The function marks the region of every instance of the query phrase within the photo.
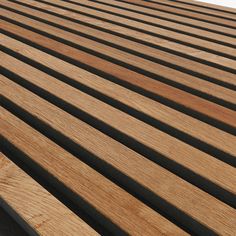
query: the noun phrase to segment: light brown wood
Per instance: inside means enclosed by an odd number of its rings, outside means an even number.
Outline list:
[[[78,233],[86,235],[99,235],[78,217],[68,209],[34,180],[14,164],[7,157],[0,153],[0,197],[23,218],[23,220],[29,224],[39,235],[51,235],[55,234],[60,235],[78,235]],[[6,116],[5,119],[9,119]]]
[[[236,230],[236,211],[235,207],[236,185],[236,91],[236,43],[235,38],[236,16],[234,10],[213,5],[184,0],[120,0],[116,1],[104,0],[53,0],[1,0],[0,5],[1,12],[0,27],[0,65],[1,69],[0,84],[0,206],[25,230],[15,234],[44,235],[202,235],[234,235]],[[6,216],[6,227],[15,224]]]
[[[86,148],[100,158],[110,156],[116,160],[116,155],[119,160],[121,155],[124,155],[130,158],[132,154],[127,155],[123,151],[123,149],[119,143],[115,142],[111,139],[107,139],[106,136],[98,132],[94,129],[88,126],[82,122],[76,119],[57,108],[43,101],[43,100],[21,88],[10,81],[1,79],[1,87],[4,92],[4,96],[13,101],[21,107],[25,109],[60,132],[69,137],[75,142]],[[235,210],[231,208],[212,197],[207,195],[197,189],[196,188],[192,195],[196,197],[200,193],[198,200],[194,201],[189,201],[192,203],[201,201],[205,201],[204,206],[200,211],[199,205],[188,207],[188,214],[194,214],[194,218],[197,218],[201,223],[205,224],[213,230],[219,233],[221,233],[229,231],[231,227],[234,227],[234,221],[228,221],[229,218],[234,219]],[[219,219],[217,217],[213,218],[206,217],[209,210],[205,206],[215,206],[211,211],[219,211],[216,209],[221,209],[221,213],[226,212],[223,214],[219,214],[215,212]],[[185,206],[185,202],[176,200],[176,190],[169,195],[173,199]],[[225,214],[232,214],[232,216],[225,217]],[[53,121],[49,118],[53,113]],[[213,169],[213,160],[211,160],[211,165]],[[231,225],[229,228],[225,226],[229,224]],[[180,187],[175,181],[176,186]],[[9,129],[3,128],[3,131]],[[172,144],[172,153],[174,148]],[[214,172],[220,173],[214,169]],[[102,148],[106,145],[106,149]],[[14,95],[15,92],[18,96]],[[177,148],[175,151],[179,148],[175,145]],[[178,195],[182,197],[182,194]],[[209,202],[213,202],[210,205]],[[205,210],[205,213],[201,212]],[[196,160],[194,164],[196,165]],[[203,163],[200,164],[204,166]]]
[[[106,29],[110,30],[115,31],[134,38],[137,38],[145,42],[150,43],[154,45],[159,45],[168,49],[170,49],[193,56],[200,59],[207,60],[211,62],[225,66],[234,69],[236,64],[235,61],[224,57],[220,56],[188,46],[180,44],[163,39],[147,34],[134,30],[107,22],[102,21],[102,20],[91,17],[86,16],[82,14],[78,14],[69,10],[61,9],[60,8],[51,6],[46,4],[42,5],[42,3],[29,0],[24,0],[27,4],[29,3],[37,7],[44,8],[48,11],[54,12],[58,12],[65,16],[70,16],[74,17],[78,20],[81,20],[88,23],[92,23],[95,26],[108,28]]]
[[[2,23],[6,29],[14,34],[22,35],[22,32],[24,32],[24,37],[28,38],[45,47],[49,49],[53,49],[66,56],[86,64],[95,68],[101,70],[101,66],[104,71],[120,79],[130,82],[135,85],[140,85],[146,89],[149,88],[160,93],[162,87],[162,96],[169,98],[174,96],[174,100],[177,102],[180,100],[183,104],[182,93],[178,90],[168,90],[169,86],[165,86],[164,84],[146,77],[137,73],[120,66],[97,57],[59,42],[40,35],[33,32],[20,27],[14,25],[3,20]],[[214,110],[213,111],[215,114],[218,109],[222,112],[223,109],[227,113],[232,113],[228,109],[226,110],[222,107],[216,107],[212,104],[209,104],[211,107],[214,106]],[[207,101],[204,102],[204,107],[201,106],[201,110],[204,109],[209,111],[207,113],[212,112],[209,108],[208,104],[206,106]],[[233,111],[231,116],[230,114],[226,119],[235,120],[235,114]],[[145,83],[145,88],[144,85],[144,79],[147,79],[148,84]],[[175,92],[179,92],[177,96],[176,96]],[[230,123],[235,125],[235,121]],[[221,112],[221,121],[223,117]],[[33,34],[35,37],[31,38]],[[193,102],[193,100],[188,101],[189,102]],[[5,41],[6,45],[7,43],[6,39]],[[186,101],[186,95],[184,99]],[[196,105],[200,105],[199,103]]]
[[[115,223],[119,225],[122,229],[135,235],[138,235],[147,233],[151,235],[168,235],[170,234],[185,235],[185,233],[173,224],[157,213],[152,210],[142,203],[101,175],[72,155],[39,133],[34,130],[19,119],[18,119],[5,110],[1,108],[1,118],[2,122],[0,124],[1,132],[8,140],[19,148],[31,158],[39,165],[48,171],[52,175],[70,189],[90,203],[95,208],[103,214],[111,219]],[[75,197],[74,201],[78,204]],[[26,146],[25,143],[31,144]],[[23,128],[24,132],[20,132]],[[127,216],[129,220],[127,222]]]
[[[160,59],[178,66],[189,69],[189,70],[203,74],[210,77],[210,81],[214,82],[215,79],[232,85],[236,86],[235,75],[229,72],[217,69],[204,64],[200,63],[169,53],[137,43],[127,39],[120,37],[88,27],[84,25],[77,23],[49,14],[13,3],[5,1],[1,1],[1,5],[7,6],[9,8],[16,9],[21,12],[34,16],[36,15],[40,18],[44,20],[58,24],[59,21],[61,26],[65,27],[85,34],[102,40],[106,39],[107,42],[110,42],[123,47],[128,48],[140,53],[153,57],[151,58]],[[6,12],[10,15],[19,15],[6,10],[1,10],[2,13]],[[46,10],[46,7],[42,8]],[[42,7],[46,5],[42,5]]]
[[[169,67],[160,65],[141,58],[114,48],[93,41],[65,31],[47,25],[12,13],[10,18],[27,25],[59,37],[65,39],[70,42],[74,43],[79,42],[78,46],[82,46],[95,51],[96,52],[104,54],[110,57],[123,62],[152,73],[157,77],[160,76],[165,77],[170,80],[178,83],[183,84],[189,87],[211,95],[220,99],[222,99],[232,103],[236,100],[236,93],[231,90],[208,82],[186,74],[170,68]],[[3,9],[2,15],[7,17],[10,12],[6,12],[5,13]]]

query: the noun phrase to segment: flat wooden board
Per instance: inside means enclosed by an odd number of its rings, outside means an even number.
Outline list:
[[[0,196],[7,211],[12,210],[11,215],[29,234],[50,235],[54,233],[66,235],[128,235],[186,235],[190,234],[209,235],[234,235],[236,231],[236,137],[236,42],[235,38],[236,14],[234,10],[213,5],[184,0],[173,1],[169,0],[126,0],[114,1],[104,0],[82,1],[42,0],[2,0],[0,4],[1,17],[0,22],[0,58],[2,74],[0,78],[0,149],[5,153],[0,155]]]

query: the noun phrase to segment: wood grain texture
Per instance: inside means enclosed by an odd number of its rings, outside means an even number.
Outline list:
[[[51,235],[55,234],[60,235],[78,235],[78,233],[89,235],[98,235],[97,233],[57,200],[28,175],[20,169],[5,156],[0,153],[0,195],[2,199],[22,217],[24,221],[28,223],[39,235]]]
[[[34,95],[21,88],[13,83],[7,80],[1,80],[1,87],[4,91],[4,96],[13,101],[21,107],[27,110],[35,116],[47,123],[54,128],[69,137],[77,143],[82,146],[89,150],[101,158],[102,156],[106,157],[108,155],[114,158],[122,155],[122,148],[119,144],[109,139],[106,140],[106,136],[96,131],[79,121],[68,115],[56,108],[53,109],[53,106],[42,101]],[[200,193],[199,200],[192,202],[198,202],[202,200],[206,201],[204,205],[206,206],[200,210],[206,211],[204,214],[200,211],[198,212],[200,204],[197,207],[197,209],[193,207],[188,208],[188,213],[189,215],[191,210],[192,212],[198,220],[204,224],[208,221],[207,225],[218,232],[224,233],[225,229],[225,224],[230,224],[228,229],[225,231],[229,231],[231,227],[234,227],[234,220],[232,222],[228,221],[229,218],[234,219],[234,215],[236,212],[235,210],[230,208],[211,197],[208,198],[207,195],[201,196],[201,191]],[[215,207],[212,211],[220,209],[226,213],[222,214],[213,214],[219,216],[219,220],[217,220],[217,217],[213,219],[207,217],[208,210],[206,207],[208,204]],[[173,193],[169,196],[176,200],[176,195]],[[53,113],[54,119],[50,121],[50,117]],[[230,216],[226,217],[225,214],[233,214]],[[69,125],[69,126],[64,123],[65,119]],[[104,151],[104,145],[108,145]],[[132,155],[125,155],[123,152],[123,155],[130,157]],[[196,196],[198,194],[196,192],[192,195]],[[185,205],[183,201],[179,201],[184,205]],[[13,90],[17,95],[15,97]],[[80,133],[80,136],[76,135],[76,134]],[[223,219],[227,219],[225,223]],[[177,157],[176,152],[174,152],[176,157]],[[213,203],[209,204],[210,200]],[[40,106],[40,109],[36,108]],[[173,144],[172,146],[172,152],[173,150]],[[220,223],[223,221],[223,224]],[[170,149],[169,152],[171,154]]]
[[[1,16],[0,23],[0,149],[0,205],[24,230],[21,234],[38,235],[227,235],[235,235],[236,229],[236,147],[236,71],[235,10],[189,0],[112,0],[37,0],[1,0],[0,5]],[[15,223],[6,216],[6,227]]]

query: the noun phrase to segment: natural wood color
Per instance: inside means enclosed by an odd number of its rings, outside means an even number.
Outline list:
[[[221,99],[228,101],[232,103],[236,100],[236,93],[231,90],[222,87],[197,78],[193,76],[178,71],[165,66],[160,65],[133,55],[103,44],[99,43],[93,41],[65,31],[56,28],[43,23],[38,22],[21,16],[16,16],[13,12],[10,18],[25,24],[41,30],[67,40],[72,43],[76,43],[80,46],[82,46],[106,55],[112,58],[117,59],[125,63],[155,74],[156,76],[160,76],[165,77],[170,80],[183,84],[187,86]],[[9,16],[9,12],[4,13],[4,9],[2,15]]]
[[[35,181],[18,167],[7,158],[7,157],[0,153],[0,197],[12,208],[40,235],[76,235],[80,234],[89,235],[98,235],[98,234],[54,197]],[[8,120],[8,117],[4,118]]]
[[[19,27],[7,22],[2,21],[4,28],[13,33],[22,36],[23,31],[24,32],[23,36],[49,49],[52,49],[66,56],[82,62],[86,64],[94,67],[101,70],[101,69],[110,74],[137,86],[144,87],[144,89],[148,89],[155,92],[162,96],[166,97],[177,102],[184,103],[189,107],[188,103],[192,103],[190,108],[198,106],[198,110],[202,111],[202,110],[206,111],[207,115],[212,112],[214,113],[213,119],[220,115],[222,122],[224,118],[225,119],[229,122],[235,126],[235,121],[231,122],[230,120],[235,120],[235,113],[229,110],[219,106],[209,103],[205,100],[198,99],[193,96],[189,94],[188,97],[194,98],[190,100],[186,100],[187,98],[187,93],[181,91],[159,82],[151,79],[132,71],[97,57],[79,50],[66,45],[56,41],[32,32],[23,28]],[[4,39],[2,43],[3,45],[5,40],[6,47],[9,43]],[[194,100],[198,100],[198,103],[196,105]],[[226,116],[221,113],[224,111]],[[201,100],[204,105],[201,105]],[[33,34],[36,36],[32,38]],[[220,113],[216,114],[219,110]],[[232,112],[232,115],[228,114]]]
[[[217,17],[211,16],[205,14],[199,13],[191,12],[187,10],[179,9],[168,6],[160,5],[158,5],[154,3],[146,1],[136,0],[125,0],[127,1],[136,3],[143,6],[150,7],[153,9],[159,9],[157,10],[167,11],[170,13],[176,14],[180,14],[184,16],[189,16],[187,17],[195,18],[199,20],[208,21],[212,23],[216,23],[226,25],[224,26],[229,26],[236,27],[236,25],[235,21],[231,20],[223,19]]]
[[[5,110],[1,108],[1,119],[0,128],[2,133],[8,140],[19,148],[25,153],[34,161],[39,165],[46,170],[53,176],[74,192],[83,198],[95,208],[121,227],[121,228],[134,235],[146,234],[153,235],[168,235],[172,234],[177,235],[187,235],[186,233],[139,201],[97,172],[45,137]]]
[[[214,82],[214,79],[236,86],[235,75],[231,73],[197,62],[166,52],[137,43],[131,40],[130,40],[98,30],[62,18],[23,6],[3,0],[2,0],[0,5],[3,5],[30,15],[36,16],[42,19],[58,24],[59,21],[61,26],[65,27],[85,34],[103,40],[105,39],[107,41],[123,47],[128,48],[141,53],[152,57],[156,59],[160,59],[173,64],[202,74],[211,77],[208,79],[212,78],[212,82]],[[5,10],[1,9],[2,14],[5,12],[11,15],[17,15],[10,11]],[[45,7],[42,9],[46,9]]]
[[[1,79],[1,86],[4,96],[11,100],[19,106],[27,110],[36,117],[53,127],[60,132],[69,137],[74,141],[96,155],[101,158],[107,158],[110,156],[115,162],[116,158],[120,162],[123,155],[130,160],[134,154],[130,150],[127,154],[128,149],[99,132],[61,110],[53,106],[34,95],[28,92],[24,89],[10,81]],[[185,192],[186,191],[191,191],[191,185],[186,189],[184,189],[184,196],[186,193],[188,197],[182,199],[183,193],[176,194],[177,189],[181,189],[179,184],[177,184],[177,178],[175,177],[174,185],[178,188],[175,190],[171,189],[168,184],[163,186],[165,190],[164,192],[168,191],[165,186],[168,186],[168,188],[172,193],[167,196],[184,208],[187,206],[188,214],[190,214],[196,219],[218,233],[229,232],[235,225],[234,221],[236,212],[235,210],[196,188],[192,194]],[[178,147],[175,142],[174,146],[172,145],[170,153],[175,153],[175,157]],[[140,169],[145,169],[150,173],[159,173],[159,171],[152,171],[148,168],[146,169],[144,165],[140,165]],[[211,160],[211,170],[214,170],[215,176],[219,172],[215,169],[213,160]],[[213,218],[208,218],[208,213],[210,210],[215,217]],[[199,199],[195,200],[189,201],[189,195]],[[210,165],[208,164],[200,163],[202,167]],[[3,128],[3,132],[7,132],[8,128]],[[132,167],[133,171],[137,173],[137,169]],[[156,192],[160,187],[161,186],[156,186]],[[208,206],[212,206],[215,208],[208,209]],[[193,165],[197,166],[197,159]],[[223,163],[219,163],[221,169]],[[54,120],[50,119],[53,114]],[[13,135],[17,137],[20,135],[18,134]],[[6,137],[10,134],[5,133]],[[187,204],[193,204],[191,207]],[[74,166],[71,162],[70,166]],[[178,199],[178,195],[182,200]],[[151,219],[150,215],[147,219]],[[228,220],[232,218],[232,222]],[[158,178],[155,178],[155,183]],[[193,161],[188,160],[189,163]],[[122,161],[123,165],[126,163]],[[165,178],[164,179],[169,180],[169,178]],[[108,187],[102,186],[106,189]],[[155,139],[151,138],[150,141]],[[199,204],[195,204],[197,201]],[[184,201],[186,198],[187,202]],[[199,161],[200,156],[198,156]]]
[[[94,78],[88,73],[77,68],[70,69],[69,65],[66,67],[70,70],[70,74],[66,73],[79,82],[83,83],[87,86],[95,88],[109,96],[152,117],[185,132],[196,138],[212,145],[234,156],[236,141],[234,136],[206,124],[167,107],[137,94],[105,80],[99,77]],[[21,76],[28,81],[56,96],[68,102],[78,108],[83,110],[89,114],[123,132],[139,140],[140,135],[131,133],[126,127],[132,127],[142,135],[147,130],[154,135],[156,133],[161,140],[164,136],[159,137],[160,133],[154,131],[155,129],[135,119],[133,119],[127,114],[116,109],[111,106],[80,91],[59,81],[54,78],[3,53],[0,57],[3,66],[9,70]],[[55,65],[59,68],[66,68],[59,60],[57,61],[61,64]],[[45,55],[37,55],[38,60]],[[32,52],[27,46],[24,50]],[[119,123],[112,117],[116,116]],[[79,80],[78,74],[83,75]],[[169,138],[167,142],[168,142],[172,139]],[[49,60],[52,64],[53,60]],[[75,73],[71,73],[73,69]],[[144,143],[148,144],[148,140]],[[62,69],[60,72],[64,72]]]
[[[173,42],[163,39],[147,34],[134,30],[107,22],[91,17],[87,17],[87,16],[56,7],[51,6],[46,4],[42,4],[41,2],[37,2],[30,0],[24,0],[24,3],[30,4],[38,7],[43,8],[49,11],[56,12],[60,14],[81,20],[85,22],[91,23],[95,26],[105,28],[112,31],[121,33],[125,35],[133,37],[154,45],[159,45],[168,49],[171,49],[178,52],[187,54],[195,57],[201,59],[225,66],[230,68],[235,69],[236,65],[235,61],[227,58],[203,51],[199,49],[194,48]]]

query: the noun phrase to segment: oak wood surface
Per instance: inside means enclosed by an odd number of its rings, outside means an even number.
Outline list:
[[[23,218],[23,220],[31,226],[36,232],[36,234],[43,235],[51,235],[55,234],[60,235],[78,235],[78,233],[89,235],[99,235],[78,217],[57,200],[41,186],[12,162],[7,157],[0,153],[0,197]],[[9,117],[5,117],[7,120]]]
[[[0,23],[0,122],[0,205],[24,230],[29,235],[216,235],[234,235],[236,222],[235,198],[236,194],[236,96],[235,89],[236,85],[235,38],[236,19],[235,10],[189,0],[112,0],[38,0],[1,0],[0,5],[1,18]]]

